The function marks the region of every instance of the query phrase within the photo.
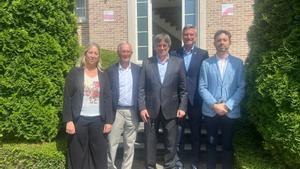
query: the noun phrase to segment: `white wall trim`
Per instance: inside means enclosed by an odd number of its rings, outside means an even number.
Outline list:
[[[205,49],[207,49],[206,38],[206,29],[207,25],[206,15],[207,13],[206,8],[207,10],[206,1],[208,0],[199,0],[198,2],[198,6],[197,15],[199,19],[198,22],[198,38],[197,43],[198,43],[200,48]]]
[[[135,63],[137,63],[137,31],[136,24],[137,26],[136,13],[137,12],[136,5],[136,0],[127,0],[128,8],[128,41],[132,46],[133,50],[133,54],[131,60]]]

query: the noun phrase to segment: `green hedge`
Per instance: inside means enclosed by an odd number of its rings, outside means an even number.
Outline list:
[[[78,49],[76,21],[74,13],[74,0],[5,0],[0,2],[0,102],[0,134],[6,139],[37,141],[49,141],[55,138],[58,132],[60,117],[59,112],[62,108],[62,94],[64,82],[64,77],[74,63],[78,55]]]
[[[114,63],[116,63],[118,61],[118,57],[116,52],[108,50],[103,49],[102,48],[100,53],[102,58],[102,65],[105,70],[107,68]]]
[[[248,82],[247,97],[247,109],[253,122],[256,126],[263,139],[263,147],[271,152],[275,159],[290,168],[300,168],[300,83],[300,14],[300,1],[296,0],[289,1],[277,0],[256,0],[254,8],[255,14],[254,25],[252,26],[248,35],[251,51],[247,63],[247,78]]]
[[[237,130],[234,141],[235,152],[235,156],[236,168],[239,169],[285,169],[285,167],[279,164],[273,158],[272,160],[271,154],[267,151],[264,150],[261,144],[262,139],[259,134],[256,130],[254,125],[244,118],[240,121],[239,121]]]
[[[0,146],[0,168],[7,169],[13,168],[24,169],[62,169],[66,168],[66,160],[65,156],[66,152],[66,146],[65,141],[61,141],[39,144],[32,144],[20,143],[22,144],[12,143],[8,144],[6,143]]]
[[[59,139],[54,142],[40,144],[12,143],[4,143],[0,148],[0,168],[7,169],[11,168],[26,169],[35,169],[39,168],[56,169],[64,169],[66,166],[66,159],[65,157],[67,148],[66,145],[66,141],[63,139]],[[285,167],[275,162],[271,157],[269,153],[262,148],[261,143],[261,139],[254,126],[248,122],[244,120],[238,123],[238,131],[237,131],[234,143],[235,145],[235,161],[237,169],[285,169]]]

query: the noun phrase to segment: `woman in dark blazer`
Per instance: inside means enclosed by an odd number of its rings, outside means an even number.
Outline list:
[[[66,77],[64,92],[63,117],[63,121],[66,125],[66,132],[69,138],[68,141],[69,168],[76,169],[87,169],[91,168],[100,169],[107,169],[107,135],[111,129],[114,117],[112,110],[112,101],[109,80],[107,74],[102,71],[101,68],[100,49],[98,45],[92,42],[86,49],[83,54],[77,67],[73,68]]]

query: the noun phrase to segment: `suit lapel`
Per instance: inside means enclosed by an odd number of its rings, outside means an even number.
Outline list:
[[[219,84],[222,84],[222,80],[219,67],[218,64],[218,60],[216,56],[213,56],[215,61],[214,62],[214,68],[216,72],[218,81],[221,83]]]
[[[137,73],[138,73],[136,68],[132,63],[131,66],[132,79],[133,83],[132,81],[133,88],[132,97],[133,99],[135,95],[135,91],[137,90],[134,90],[138,87],[136,82],[138,82],[138,81],[137,77],[138,79]]]
[[[84,68],[80,67],[79,70],[79,74],[78,79],[79,83],[77,83],[81,86],[79,86],[80,90],[80,94],[81,92],[83,97],[84,89]]]
[[[160,77],[157,62],[158,64],[158,61],[156,57],[154,55],[151,61],[152,65],[152,70],[155,72],[153,72],[155,77],[153,78],[156,78],[158,80],[159,84],[162,84],[160,80]]]
[[[195,46],[194,48],[191,59],[189,67],[187,72],[190,73],[192,71],[194,71],[194,67],[199,63],[195,61],[196,57],[198,55],[198,51]]]
[[[169,75],[172,71],[173,58],[171,57],[170,56],[167,64],[167,67],[164,78],[163,83],[163,84],[168,80],[169,76]]]
[[[116,82],[115,85],[116,89],[115,87],[115,91],[117,91],[117,95],[119,98],[119,91],[120,93],[119,88],[119,63],[115,64],[115,66],[113,70],[114,72],[113,73],[114,77],[111,78],[114,78],[114,82]]]
[[[227,81],[225,80],[229,78],[227,76],[231,75],[230,74],[231,69],[232,71],[233,65],[232,64],[230,54],[227,59],[227,63],[224,74],[223,79],[223,83],[224,83]]]

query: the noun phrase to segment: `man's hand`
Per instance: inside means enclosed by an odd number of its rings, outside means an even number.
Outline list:
[[[145,122],[146,123],[148,121],[149,115],[147,110],[145,109],[140,112],[140,116],[144,123]]]
[[[182,110],[178,110],[177,113],[177,117],[179,118],[183,118],[185,114],[186,113]]]
[[[75,134],[76,133],[75,129],[75,125],[74,125],[73,121],[70,121],[66,123],[66,133],[71,134]]]
[[[226,103],[217,103],[219,104],[214,104],[212,107],[213,109],[218,115],[223,116],[227,113],[228,113],[229,110],[228,109],[226,105],[224,104]]]
[[[104,134],[108,134],[111,130],[112,128],[112,124],[104,124],[103,132]]]

